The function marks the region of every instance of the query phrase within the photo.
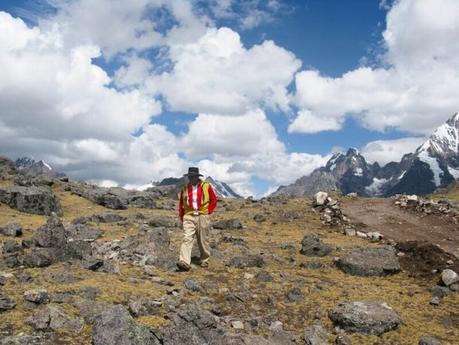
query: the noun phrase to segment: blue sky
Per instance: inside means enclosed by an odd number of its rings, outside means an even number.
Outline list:
[[[101,0],[96,3],[87,0],[53,1],[53,6],[41,0],[5,1],[0,2],[0,26],[6,26],[16,38],[12,43],[4,36],[6,50],[1,57],[23,72],[3,78],[16,104],[25,104],[19,109],[0,97],[4,127],[11,133],[21,133],[24,145],[3,144],[5,153],[11,156],[27,155],[46,159],[73,177],[105,185],[139,186],[169,176],[178,176],[191,164],[200,166],[206,173],[227,182],[242,194],[260,196],[282,184],[290,183],[324,163],[332,152],[358,147],[370,161],[388,162],[415,148],[437,126],[459,109],[458,97],[452,92],[459,78],[449,72],[458,66],[457,50],[449,44],[459,35],[457,25],[448,13],[455,13],[457,2],[450,0],[417,2],[413,0],[388,1],[292,0],[249,1],[231,0],[143,0],[135,3]],[[28,73],[30,61],[35,61],[38,73]],[[39,75],[49,81],[49,90],[40,85]],[[60,130],[54,130],[50,124],[59,124]]]

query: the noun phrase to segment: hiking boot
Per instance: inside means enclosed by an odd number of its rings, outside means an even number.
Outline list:
[[[200,266],[204,268],[210,267],[209,266],[209,257],[205,258],[207,259],[200,259]]]
[[[178,261],[176,264],[179,270],[182,271],[189,271],[191,269],[191,265],[190,265],[183,261]]]

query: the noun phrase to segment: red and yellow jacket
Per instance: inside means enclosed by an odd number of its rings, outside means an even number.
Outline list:
[[[199,214],[212,214],[216,207],[217,203],[217,197],[211,185],[207,182],[199,182],[197,192],[197,202],[198,210]],[[192,185],[193,184],[189,183],[183,186],[180,192],[179,197],[179,216],[182,221],[185,214],[193,214],[194,211],[192,203]]]

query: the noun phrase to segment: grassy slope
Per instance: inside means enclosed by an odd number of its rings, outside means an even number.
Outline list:
[[[214,257],[208,270],[197,268],[187,273],[170,273],[157,270],[157,275],[182,289],[184,279],[193,278],[209,286],[206,295],[215,299],[216,303],[203,303],[209,309],[217,303],[226,314],[238,319],[253,316],[262,316],[277,310],[277,318],[284,323],[284,328],[301,337],[305,327],[313,323],[314,315],[322,310],[322,320],[328,330],[332,331],[333,327],[326,314],[328,309],[340,301],[355,300],[384,300],[402,316],[404,323],[398,330],[387,333],[380,337],[349,334],[354,344],[374,344],[379,340],[381,344],[415,344],[420,336],[427,334],[436,336],[446,344],[453,344],[459,337],[459,329],[442,327],[440,320],[454,313],[458,316],[459,294],[445,298],[437,308],[428,304],[432,297],[428,290],[435,282],[417,281],[404,272],[394,276],[382,278],[355,277],[342,273],[333,266],[333,256],[341,256],[350,248],[358,245],[367,246],[374,245],[360,239],[348,237],[330,231],[321,225],[317,214],[311,211],[309,201],[302,199],[292,199],[285,205],[247,204],[242,200],[231,201],[236,211],[226,211],[220,206],[214,218],[239,217],[246,227],[243,231],[231,231],[234,236],[242,236],[248,243],[252,253],[264,253],[268,265],[264,269],[274,275],[274,282],[261,283],[254,279],[248,280],[243,277],[246,272],[255,274],[261,269],[255,268],[243,269],[227,268],[221,260]],[[23,320],[33,312],[22,309],[22,294],[28,289],[44,287],[52,292],[78,291],[84,287],[95,287],[101,290],[96,301],[126,304],[129,299],[138,296],[147,296],[158,298],[165,295],[168,287],[153,281],[138,267],[122,266],[122,275],[107,274],[83,270],[76,265],[66,267],[62,264],[57,264],[45,269],[23,269],[34,277],[30,284],[21,285],[13,278],[2,289],[19,304],[14,310],[0,314],[0,325],[8,322],[14,324],[15,332],[32,332]],[[65,222],[77,217],[103,212],[108,210],[84,199],[64,191],[61,186],[55,186],[54,191],[63,205]],[[330,256],[323,258],[308,258],[298,253],[303,235],[309,232],[319,233],[326,243],[340,248]],[[25,237],[30,236],[35,229],[46,221],[45,217],[25,214],[0,204],[0,225],[11,221],[20,222],[25,228]],[[127,226],[105,225],[100,227],[106,238],[113,239],[137,233],[139,229],[135,223]],[[58,284],[47,281],[45,271],[66,271],[82,279],[74,283]],[[233,302],[224,301],[225,291],[240,292],[245,286],[251,293],[243,308]],[[175,211],[129,209],[116,212],[129,216],[141,212],[149,219],[159,215],[171,215]],[[303,303],[286,303],[284,293],[291,287],[300,287],[305,297]],[[303,215],[297,220],[272,224],[278,217],[280,206],[283,211],[298,211]],[[82,334],[68,337],[70,344],[90,344],[90,327],[86,326]],[[137,318],[138,322],[152,326],[159,326],[168,322],[161,315]],[[324,262],[325,267],[317,270],[300,268],[299,263],[311,260]],[[204,294],[184,291],[183,302],[200,300]],[[268,221],[258,224],[252,220],[254,214],[263,212],[268,214]],[[179,230],[172,235],[173,248],[178,251],[181,235]],[[292,253],[280,248],[284,242],[295,243],[296,251]],[[277,305],[274,309],[266,303],[268,293],[277,299]],[[76,314],[76,309],[64,303],[65,308],[72,314]],[[221,249],[232,248],[232,244],[224,244]],[[212,237],[216,239],[221,235],[216,232]],[[6,270],[17,274],[20,270]],[[280,277],[281,271],[287,278]],[[0,236],[0,241],[7,238]]]

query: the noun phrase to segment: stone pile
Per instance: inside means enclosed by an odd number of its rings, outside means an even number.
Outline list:
[[[428,215],[433,214],[442,216],[446,217],[451,220],[456,224],[459,224],[459,211],[456,206],[447,200],[442,199],[437,201],[430,199],[423,198],[416,195],[396,195],[394,204],[404,209],[410,209],[423,214]]]
[[[350,221],[349,218],[344,215],[337,201],[329,197],[328,193],[324,192],[319,192],[314,195],[313,200],[313,209],[318,210],[321,214],[321,219],[323,224],[329,226],[344,226],[348,225]]]

